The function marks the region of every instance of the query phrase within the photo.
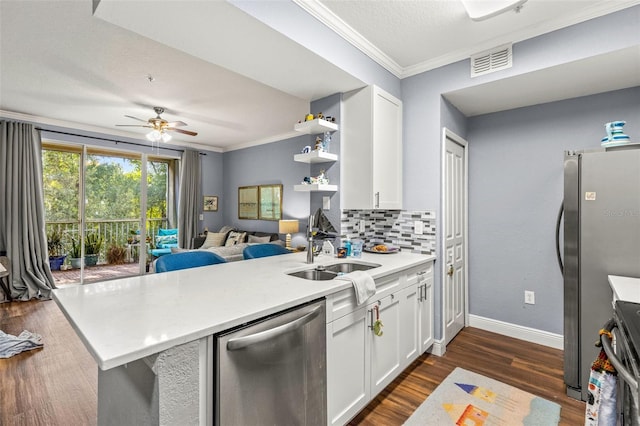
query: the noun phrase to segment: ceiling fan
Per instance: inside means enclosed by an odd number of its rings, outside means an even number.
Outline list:
[[[158,116],[145,120],[129,115],[124,116],[145,123],[144,125],[130,125],[118,124],[115,126],[124,127],[141,127],[153,129],[146,136],[151,142],[160,142],[158,141],[168,142],[172,136],[165,132],[173,131],[191,136],[196,136],[197,132],[177,128],[183,126],[187,126],[187,124],[181,121],[177,121],[169,122],[160,116],[165,110],[163,107],[154,107],[154,111]]]

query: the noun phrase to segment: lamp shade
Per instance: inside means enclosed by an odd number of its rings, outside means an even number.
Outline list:
[[[290,250],[292,249],[291,244],[291,233],[296,233],[299,229],[299,220],[279,220],[279,233],[286,234],[285,243],[285,247]]]
[[[299,231],[299,221],[297,220],[280,220],[279,223],[279,233],[284,234],[288,234],[295,233]]]

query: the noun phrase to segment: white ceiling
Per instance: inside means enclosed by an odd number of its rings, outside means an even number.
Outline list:
[[[4,116],[116,135],[140,138],[148,129],[120,128],[114,124],[137,124],[124,114],[146,119],[154,116],[152,106],[166,107],[165,119],[185,121],[199,136],[192,137],[175,134],[172,143],[222,151],[291,137],[293,124],[308,112],[309,101],[362,86],[363,82],[224,1],[134,1],[102,0],[94,18],[91,0],[44,0],[40,1],[0,0],[0,114]],[[469,55],[509,41],[516,41],[639,3],[640,0],[529,0],[520,14],[510,12],[482,22],[470,21],[458,0],[381,0],[377,1],[293,0],[393,73],[401,78],[469,57]],[[513,95],[487,106],[482,90],[494,92],[490,84],[446,95],[468,116],[513,107]],[[538,90],[517,99],[529,104],[555,100],[544,96],[544,81],[551,76],[542,74],[524,82],[516,78],[498,82],[502,93],[513,93],[513,88],[534,82]],[[630,85],[640,84],[626,73],[614,79]],[[596,88],[605,91],[628,86]],[[567,70],[546,70],[550,73]]]

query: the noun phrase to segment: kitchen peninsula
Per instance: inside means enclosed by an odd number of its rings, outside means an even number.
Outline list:
[[[314,281],[291,276],[287,273],[314,267],[305,263],[306,253],[291,254],[97,283],[54,290],[54,298],[98,365],[98,424],[142,423],[147,424],[212,424],[213,379],[212,335],[299,305],[351,289],[351,284],[342,280]],[[395,274],[432,264],[435,257],[408,253],[381,255],[365,253],[357,262],[381,264],[368,271],[377,283]],[[316,260],[316,265],[349,261],[321,255]]]

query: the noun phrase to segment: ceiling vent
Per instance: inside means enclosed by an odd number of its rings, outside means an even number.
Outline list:
[[[512,46],[511,44],[505,45],[471,56],[471,78],[486,74],[512,67]]]

